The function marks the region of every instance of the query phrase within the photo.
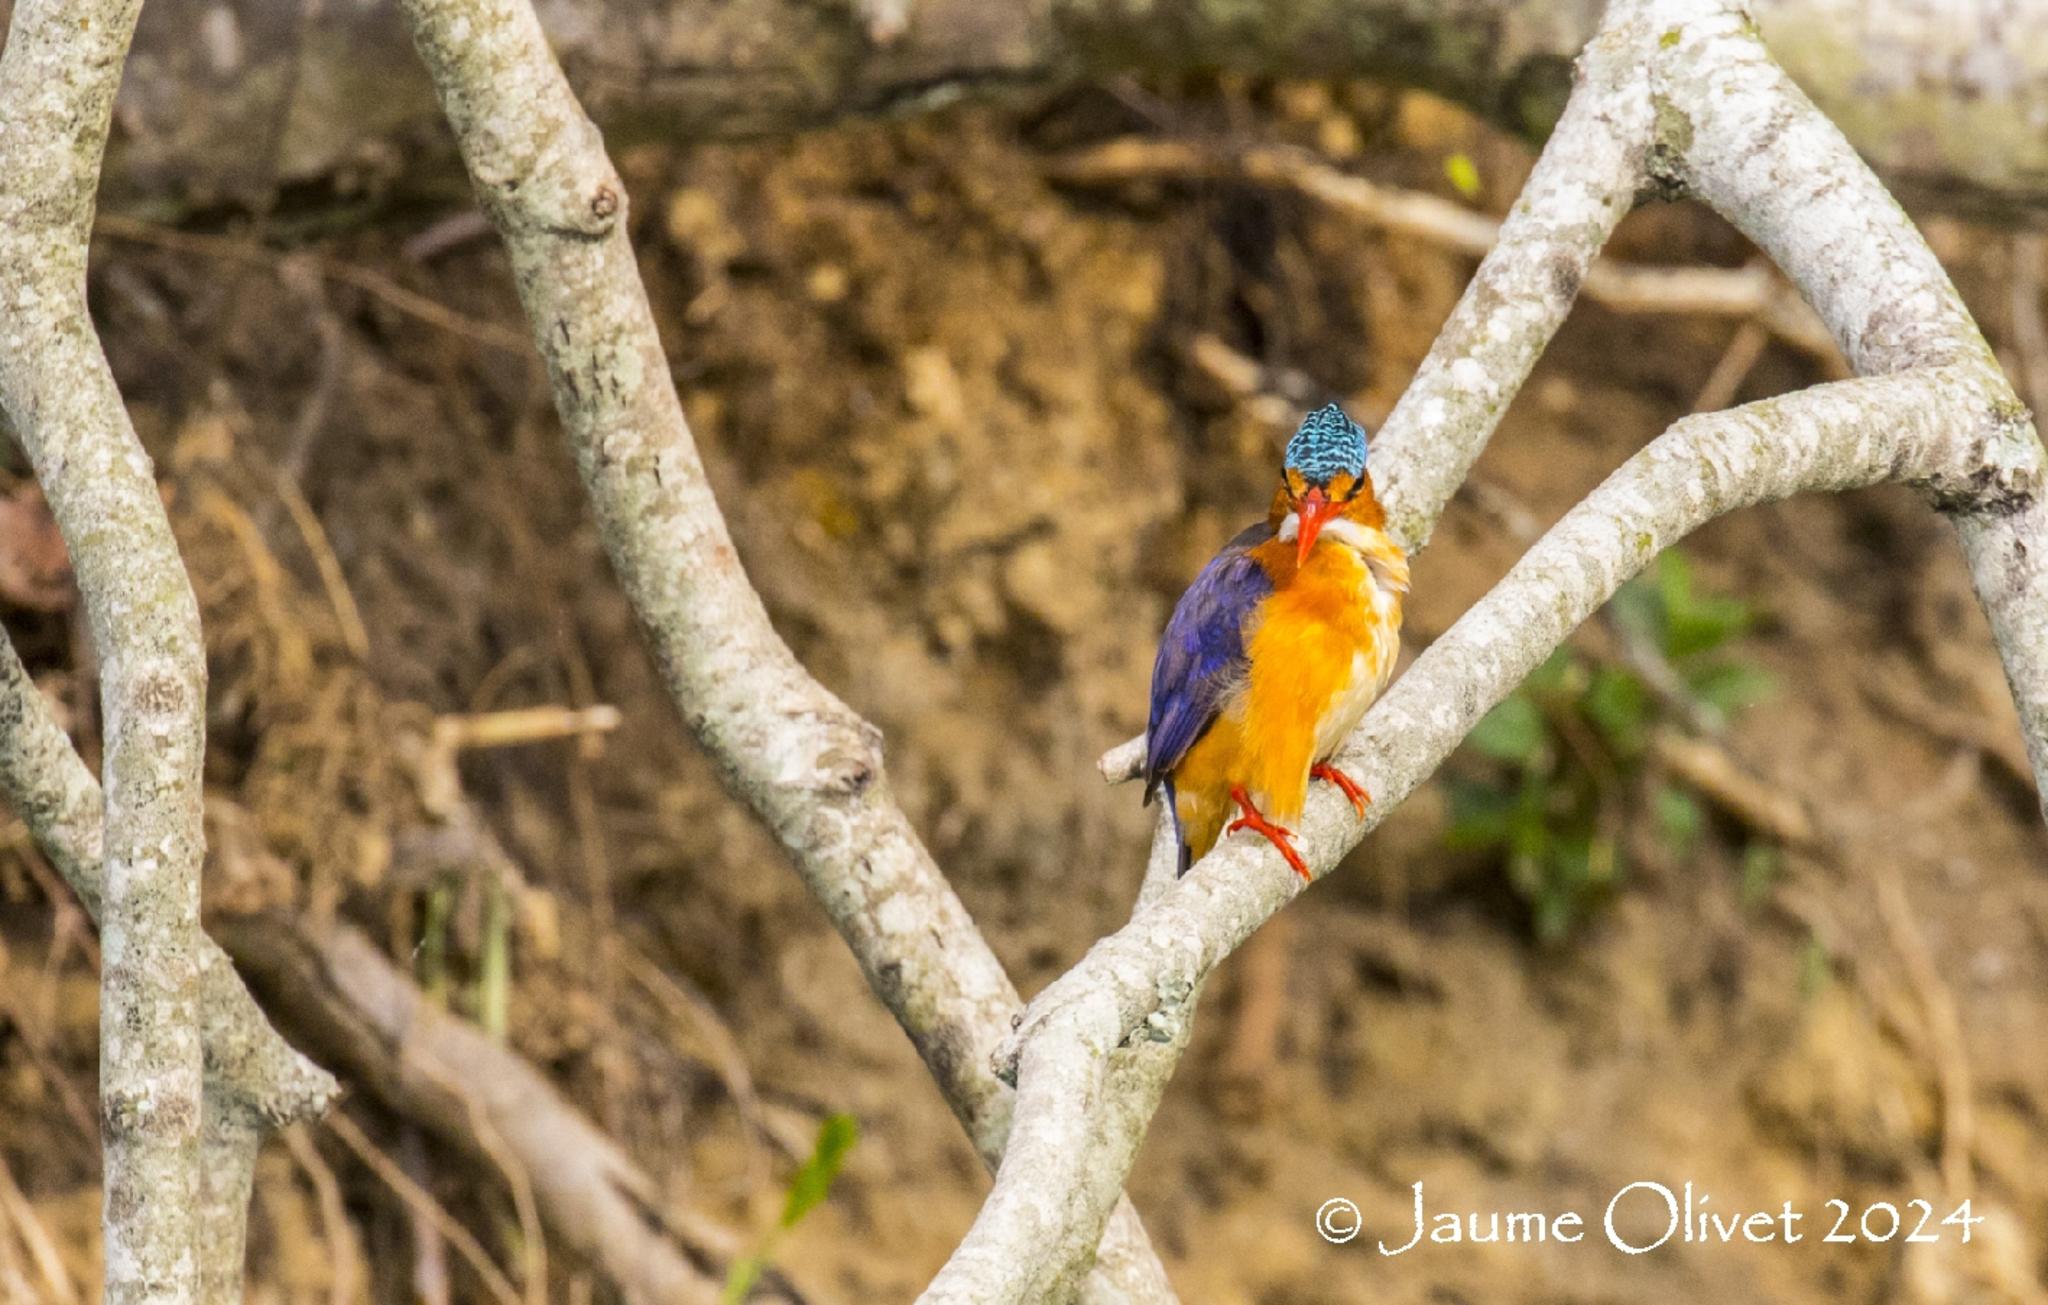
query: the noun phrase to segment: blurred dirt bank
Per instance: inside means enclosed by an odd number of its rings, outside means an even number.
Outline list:
[[[1539,948],[1495,865],[1444,851],[1445,798],[1432,784],[1227,975],[1130,1187],[1186,1301],[2039,1301],[2048,1239],[2048,836],[2000,752],[2015,740],[2001,680],[1947,528],[1901,491],[1756,509],[1709,529],[1689,550],[1706,581],[1758,603],[1766,620],[1744,648],[1781,686],[1725,745],[1765,787],[1804,799],[1834,841],[1747,895],[1736,866],[1748,833],[1726,815],[1685,859],[1644,848],[1614,901],[1562,946]],[[93,304],[195,571],[212,652],[210,911],[347,919],[464,1014],[505,1018],[504,1036],[621,1141],[674,1205],[749,1231],[768,1222],[820,1116],[849,1110],[864,1130],[831,1201],[785,1242],[781,1263],[821,1301],[907,1300],[966,1229],[986,1181],[925,1072],[768,841],[723,795],[664,700],[600,553],[497,251],[449,209],[336,210],[314,194],[284,196],[253,234],[241,215],[197,214],[176,232],[119,220],[97,242]],[[1337,396],[1374,421],[1391,405],[1471,269],[1464,259],[1368,230],[1292,195],[1218,182],[1062,189],[1046,174],[1061,153],[1132,131],[1293,140],[1377,179],[1453,195],[1444,160],[1466,157],[1493,212],[1511,201],[1527,156],[1434,101],[1359,88],[1204,86],[1078,92],[1027,113],[982,108],[781,140],[626,152],[637,242],[692,422],[751,573],[806,664],[887,732],[894,785],[1020,986],[1033,991],[1123,917],[1150,827],[1133,790],[1102,787],[1093,758],[1140,727],[1154,641],[1179,585],[1265,501],[1275,451],[1303,400]],[[1502,499],[1547,522],[1695,399],[1736,328],[1579,310],[1479,467],[1493,506],[1461,499],[1417,564],[1411,645],[1440,633],[1518,554]],[[74,918],[53,905],[17,831],[0,880],[0,1156],[83,1293],[95,1255],[93,975]],[[1387,1259],[1370,1243],[1406,1240],[1413,1182],[1441,1209],[1598,1211],[1635,1179],[1694,1184],[1727,1210],[1922,1199],[1991,1216],[1971,1246],[1677,1244],[1636,1258],[1596,1245],[1438,1247]],[[336,1138],[319,1130],[268,1155],[256,1199],[252,1300],[409,1299],[437,1253],[454,1300],[484,1299],[476,1280]],[[348,1114],[512,1272],[533,1252],[517,1188],[355,1091]],[[8,629],[89,735],[89,665],[61,599],[9,582]],[[618,728],[515,747],[435,747],[436,721],[459,713],[614,705]],[[1994,343],[2013,342],[2007,237],[1945,223],[1933,235]],[[1647,261],[1742,263],[1741,241],[1687,209],[1648,209],[1629,219],[1618,254]],[[419,834],[470,812],[510,855],[508,875],[423,851]],[[1772,347],[1739,391],[1747,399],[1813,380],[1811,362]],[[1310,1222],[1328,1196],[1357,1201],[1369,1236],[1332,1248]],[[609,1289],[560,1251],[547,1257],[550,1299]]]

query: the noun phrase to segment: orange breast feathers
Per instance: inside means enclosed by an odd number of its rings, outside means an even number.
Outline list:
[[[1262,603],[1245,647],[1249,668],[1245,686],[1175,771],[1183,825],[1195,859],[1209,851],[1231,809],[1229,786],[1244,785],[1268,817],[1286,824],[1298,818],[1305,801],[1311,766],[1331,756],[1385,687],[1395,666],[1409,568],[1404,554],[1376,523],[1340,519],[1327,526],[1305,565],[1295,568],[1295,543],[1277,539],[1252,551],[1274,580],[1276,590]]]

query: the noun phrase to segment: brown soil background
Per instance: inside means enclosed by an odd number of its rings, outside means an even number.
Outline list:
[[[1539,948],[1495,865],[1442,850],[1445,800],[1434,782],[1224,973],[1130,1187],[1187,1302],[2039,1301],[2048,1252],[2048,847],[2030,789],[1971,735],[2017,741],[2000,674],[1948,528],[1902,490],[1746,511],[1687,545],[1703,582],[1757,603],[1765,620],[1743,648],[1781,687],[1731,732],[1729,753],[1843,833],[1840,854],[1792,857],[1765,902],[1745,905],[1732,821],[1681,864],[1645,841],[1618,898],[1562,947]],[[595,749],[564,742],[464,754],[462,788],[521,867],[509,1039],[618,1137],[681,1205],[745,1229],[766,1224],[819,1117],[849,1110],[864,1132],[832,1200],[786,1241],[780,1261],[822,1301],[908,1300],[966,1229],[987,1181],[919,1062],[763,833],[724,794],[661,694],[600,550],[531,354],[424,321],[307,261],[369,269],[476,320],[523,331],[502,256],[488,239],[416,259],[405,247],[459,204],[288,195],[251,243],[238,215],[182,214],[203,248],[99,241],[93,304],[195,572],[212,652],[210,910],[338,913],[414,961],[430,879],[401,853],[429,804],[412,758],[436,715],[525,705],[614,703],[624,723]],[[1264,500],[1287,413],[1225,394],[1189,357],[1206,334],[1376,421],[1390,407],[1470,272],[1468,261],[1367,230],[1288,195],[1222,184],[1068,191],[1046,178],[1052,156],[1110,134],[1164,129],[1302,141],[1373,177],[1444,192],[1443,157],[1471,154],[1494,212],[1511,202],[1528,156],[1431,100],[1361,88],[1205,86],[1080,92],[1028,111],[969,109],[776,141],[626,151],[637,244],[692,423],[747,564],[782,631],[817,675],[886,731],[894,787],[1020,987],[1033,992],[1124,916],[1151,828],[1133,790],[1104,788],[1092,760],[1141,726],[1154,641],[1180,585]],[[83,1283],[95,1272],[94,973],[72,914],[52,904],[18,828],[0,875],[0,1155]],[[1622,318],[1582,305],[1506,419],[1478,474],[1547,522],[1688,406],[1735,329],[1727,323]],[[266,1153],[254,1215],[252,1299],[296,1301],[409,1299],[415,1253],[403,1207],[331,1137]],[[1434,1208],[1599,1212],[1615,1189],[1646,1177],[1713,1193],[1714,1209],[1804,1208],[1802,1245],[1677,1247],[1630,1258],[1601,1245],[1440,1247],[1383,1259],[1370,1238],[1404,1240],[1410,1183],[1426,1181]],[[1518,541],[1462,497],[1417,563],[1409,645],[1425,646],[1510,565]],[[1954,1202],[1939,1162],[1962,1147],[1984,1227],[1971,1247],[1821,1246],[1825,1199]],[[503,1183],[432,1147],[358,1093],[345,1108],[509,1265],[519,1228]],[[8,610],[8,629],[91,743],[90,665],[69,613]],[[1995,344],[2010,339],[2005,235],[1943,223],[1931,232]],[[1633,215],[1615,252],[1641,260],[1742,262],[1740,238],[1690,208]],[[369,638],[361,657],[275,484],[282,471],[317,514]],[[480,958],[481,890],[455,885],[450,964],[458,1007]],[[1310,1226],[1318,1203],[1341,1194],[1363,1207],[1369,1237],[1332,1248]],[[1741,392],[1749,399],[1816,379],[1810,365],[1774,347]],[[550,1298],[610,1299],[583,1266],[553,1254]],[[696,995],[716,1020],[639,979],[607,934]],[[331,1168],[355,1244],[337,1238],[314,1176]],[[1944,1091],[1968,1077],[1968,1133],[1944,1124]],[[455,1299],[482,1299],[458,1264]]]

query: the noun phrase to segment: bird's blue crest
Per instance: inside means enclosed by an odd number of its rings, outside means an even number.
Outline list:
[[[1359,424],[1351,420],[1336,403],[1330,403],[1306,416],[1286,447],[1284,466],[1298,472],[1312,484],[1325,484],[1339,472],[1348,472],[1355,480],[1364,477],[1368,453],[1366,432]]]

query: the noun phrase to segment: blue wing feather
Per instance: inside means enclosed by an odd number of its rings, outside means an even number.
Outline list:
[[[1170,773],[1221,713],[1230,694],[1243,683],[1249,665],[1244,646],[1245,622],[1274,588],[1270,578],[1249,551],[1273,537],[1273,529],[1262,522],[1241,532],[1212,559],[1180,598],[1169,621],[1155,660],[1148,722],[1145,801],[1149,803],[1163,783],[1170,785]]]

